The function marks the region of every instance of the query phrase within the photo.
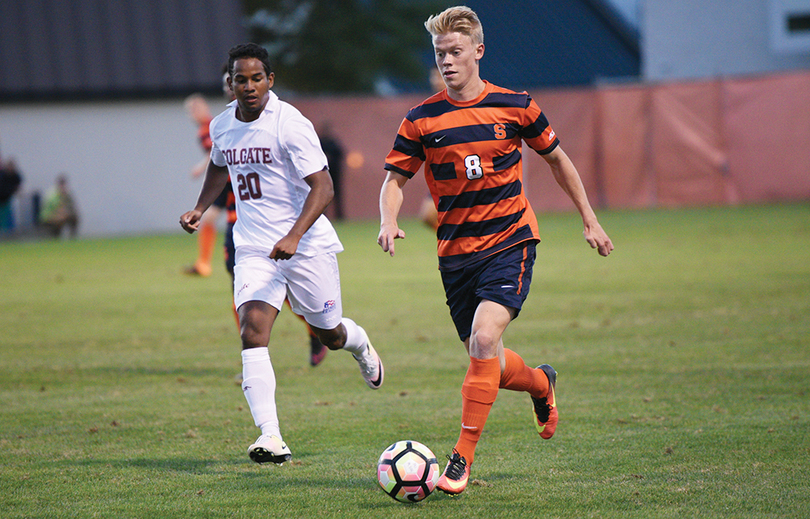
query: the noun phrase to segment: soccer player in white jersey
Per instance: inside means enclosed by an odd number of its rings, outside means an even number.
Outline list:
[[[364,330],[350,319],[343,317],[338,266],[335,254],[343,250],[334,228],[323,213],[333,196],[333,186],[326,159],[313,126],[296,108],[281,100],[270,90],[274,81],[267,50],[249,42],[229,50],[228,80],[236,99],[209,125],[213,146],[203,185],[195,207],[180,217],[180,224],[189,234],[196,230],[203,214],[226,184],[229,173],[236,199],[237,220],[233,230],[236,249],[234,298],[239,314],[243,372],[242,388],[256,424],[261,430],[261,436],[248,449],[249,456],[258,463],[271,462],[280,464],[291,459],[291,451],[282,439],[275,400],[276,381],[268,350],[271,330],[286,296],[296,314],[303,315],[323,344],[333,350],[345,350],[352,353],[368,386],[375,390],[383,384],[383,365]]]

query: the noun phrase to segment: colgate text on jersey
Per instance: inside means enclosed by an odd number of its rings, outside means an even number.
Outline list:
[[[270,148],[266,148],[250,147],[252,148],[231,149],[223,150],[228,165],[249,164],[255,164],[260,163],[267,164],[272,163]]]

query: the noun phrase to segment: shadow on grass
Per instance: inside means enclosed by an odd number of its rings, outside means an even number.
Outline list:
[[[268,479],[272,480],[273,487],[277,490],[289,489],[293,492],[300,492],[300,488],[309,488],[312,492],[321,489],[355,491],[367,490],[376,486],[376,480],[371,476],[367,478],[343,478],[328,474],[315,475],[312,466],[301,466],[294,464],[286,464],[278,466],[272,464],[258,465],[238,458],[209,460],[186,458],[134,458],[132,459],[100,459],[66,460],[53,463],[54,467],[69,467],[92,471],[103,469],[121,471],[154,472],[168,474],[173,473],[191,476],[214,476],[218,479],[227,476],[241,480],[241,484],[256,485],[264,490],[268,483]]]
[[[111,382],[117,384],[133,379],[141,381],[148,379],[159,379],[164,378],[168,381],[176,381],[180,382],[216,379],[220,379],[226,384],[233,384],[234,377],[238,370],[238,366],[231,369],[216,367],[167,366],[163,367],[149,366],[138,367],[122,366],[101,366],[87,367],[65,366],[37,366],[32,368],[9,373],[4,378],[3,383],[6,387],[18,388],[27,384],[48,387],[56,387],[64,385],[75,384],[80,380],[85,386],[91,382]],[[44,375],[48,377],[47,381],[43,382]]]
[[[219,367],[193,368],[186,366],[176,366],[156,367],[152,366],[136,367],[101,366],[101,367],[82,369],[81,372],[89,374],[96,374],[105,377],[137,376],[135,377],[151,376],[186,377],[190,379],[197,379],[205,377],[219,377],[228,382],[231,382],[237,369],[235,368],[229,370]]]
[[[132,469],[165,472],[181,472],[191,474],[208,474],[220,472],[231,472],[240,465],[245,465],[242,461],[236,459],[232,460],[209,460],[186,458],[162,458],[102,459],[92,459],[66,460],[53,462],[53,464],[88,469],[96,467],[103,467],[122,470]]]

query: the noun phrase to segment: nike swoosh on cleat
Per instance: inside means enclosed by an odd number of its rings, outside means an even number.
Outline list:
[[[446,486],[449,487],[454,490],[465,487],[465,482],[457,482],[447,479],[445,483]]]
[[[373,385],[378,387],[381,383],[382,382],[383,370],[381,360],[378,360],[379,373],[377,379],[373,381],[372,382]]]

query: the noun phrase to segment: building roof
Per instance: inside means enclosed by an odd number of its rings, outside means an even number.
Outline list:
[[[0,100],[103,98],[177,95],[198,91],[214,93],[219,87],[219,72],[230,47],[247,39],[241,0],[141,0],[137,2],[110,0],[42,0],[0,2]],[[484,26],[486,54],[481,64],[482,77],[513,90],[591,84],[623,78],[638,78],[640,67],[639,37],[636,29],[629,25],[608,0],[567,0],[561,3],[550,0],[470,0],[465,3],[478,12]]]
[[[219,88],[219,74],[230,46],[244,41],[246,30],[241,26],[242,10],[240,0],[141,0],[134,2],[107,0],[41,0],[0,2],[0,100],[35,98],[46,94],[48,98],[105,97],[176,93]]]

